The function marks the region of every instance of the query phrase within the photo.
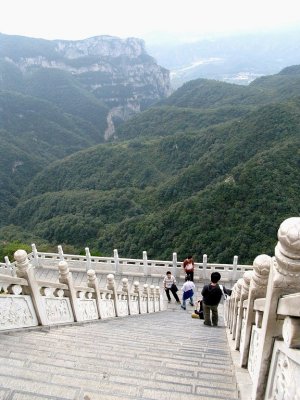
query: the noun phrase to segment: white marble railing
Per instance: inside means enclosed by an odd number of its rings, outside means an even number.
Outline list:
[[[164,307],[163,299],[160,293],[159,287],[144,285],[143,291],[139,291],[139,283],[135,281],[133,294],[129,291],[127,278],[122,279],[122,291],[117,291],[113,274],[107,275],[107,288],[100,289],[95,271],[91,269],[87,271],[87,286],[75,286],[67,261],[62,260],[58,264],[59,273],[58,282],[49,282],[36,280],[33,267],[25,251],[19,249],[15,254],[16,277],[5,274],[0,274],[0,330],[7,330],[41,325],[45,326],[49,325],[88,321],[116,317],[162,311]]]
[[[290,218],[282,223],[278,231],[278,243],[275,249],[275,257],[272,258],[266,255],[260,255],[254,260],[252,273],[246,272],[243,277],[234,285],[231,297],[225,303],[225,316],[226,324],[235,343],[235,349],[240,351],[240,366],[248,369],[253,384],[252,389],[251,400],[300,400],[300,391],[298,382],[300,378],[300,218]]]
[[[163,277],[169,269],[174,276],[184,278],[185,275],[182,266],[182,262],[177,261],[177,254],[174,252],[172,260],[152,260],[147,258],[147,252],[143,251],[143,259],[122,258],[118,256],[118,251],[115,249],[113,257],[99,257],[91,256],[88,248],[85,249],[87,255],[80,255],[64,254],[62,247],[58,245],[58,253],[51,253],[39,252],[33,243],[32,251],[28,256],[32,264],[37,268],[57,269],[57,263],[63,260],[67,262],[71,272],[81,271],[81,272],[93,269],[96,273],[119,274],[127,276],[142,276]],[[223,282],[234,282],[243,276],[244,272],[253,269],[253,265],[238,265],[238,256],[234,256],[232,264],[222,264],[208,263],[207,258],[205,254],[201,263],[195,263],[194,280],[201,281],[209,279],[212,272],[217,271],[221,273]]]
[[[6,255],[5,259],[5,263],[0,263],[0,274],[8,275],[10,276],[14,276],[15,272],[15,268],[14,264],[11,264],[8,257]]]

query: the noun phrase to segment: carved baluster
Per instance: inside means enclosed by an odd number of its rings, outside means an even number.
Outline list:
[[[282,331],[282,333],[284,341],[289,348],[294,348],[299,349],[300,347],[300,318],[296,317],[291,317],[287,316],[284,320]]]
[[[240,341],[242,325],[243,317],[243,304],[244,300],[248,299],[250,282],[252,277],[253,273],[252,271],[248,271],[244,273],[243,278],[243,282],[242,286],[241,293],[240,301],[238,309],[238,315],[237,319],[236,334],[235,349],[238,350],[240,346]]]
[[[268,279],[272,260],[270,256],[263,254],[256,257],[253,263],[253,274],[250,283],[248,301],[244,323],[243,338],[241,338],[242,345],[240,348],[240,365],[243,367],[247,367],[248,358],[250,342],[251,338],[251,330],[254,323],[255,315],[254,310],[253,312],[254,301],[259,298],[264,298],[266,294]]]
[[[39,324],[43,325],[47,325],[48,321],[44,306],[42,300],[39,287],[35,277],[33,268],[28,259],[27,252],[23,250],[17,250],[14,254],[14,258],[16,262],[16,273],[18,277],[26,279],[28,283],[28,289],[24,287],[24,291],[27,295],[26,290],[30,290],[29,291],[28,295],[31,295],[32,302],[34,306]]]
[[[130,294],[129,289],[128,280],[127,278],[123,278],[122,281],[122,292],[126,293],[127,300],[128,314],[129,315],[131,315],[131,305]]]
[[[232,288],[232,292],[230,298],[227,300],[229,303],[227,307],[228,308],[227,315],[227,319],[226,323],[229,330],[231,333],[231,329],[233,318],[233,309],[234,299],[236,294],[235,293],[235,284]]]
[[[151,308],[152,312],[155,312],[155,292],[154,294],[155,289],[154,285],[150,285],[150,294]]]
[[[113,299],[115,308],[115,312],[117,317],[119,316],[118,301],[117,292],[115,283],[114,276],[113,274],[109,274],[108,276],[107,274],[107,289],[112,291],[113,293]]]
[[[158,300],[158,306],[159,306],[157,311],[162,311],[161,297],[160,294],[160,288],[161,287],[157,286],[155,288],[155,295]]]
[[[81,315],[77,300],[76,291],[74,287],[74,284],[72,274],[69,269],[68,265],[66,261],[60,261],[58,265],[59,271],[59,282],[68,285],[69,297],[75,321],[80,321],[81,319]]]
[[[244,280],[241,278],[237,281],[236,286],[236,288],[233,309],[232,332],[231,330],[232,335],[232,339],[235,340],[236,331],[237,319],[237,315],[239,303],[241,295],[241,291]]]
[[[88,283],[88,287],[90,287],[94,289],[95,291],[95,295],[98,313],[100,319],[102,318],[101,313],[101,309],[100,305],[101,297],[100,293],[99,284],[95,271],[91,269],[90,268],[87,272]]]
[[[284,294],[289,294],[299,292],[300,282],[300,217],[294,217],[286,220],[281,224],[278,233],[278,242],[275,248],[275,257],[273,257],[267,289],[263,319],[262,324],[261,339],[258,348],[257,369],[256,367],[253,383],[252,400],[263,400],[267,381],[273,347],[274,338],[281,337],[282,331],[282,320],[277,318],[277,308],[279,297]]]
[[[146,298],[147,306],[147,313],[149,313],[149,289],[148,284],[144,284],[143,287],[143,294]]]
[[[136,280],[133,284],[134,288],[133,291],[136,295],[137,293],[138,299],[138,304],[139,314],[141,314],[141,300],[139,286],[139,282],[137,281]]]

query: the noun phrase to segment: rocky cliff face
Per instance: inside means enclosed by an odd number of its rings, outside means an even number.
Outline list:
[[[115,125],[120,121],[126,120],[134,114],[146,108],[150,105],[170,94],[170,86],[169,71],[157,65],[156,61],[146,53],[143,40],[135,38],[121,39],[116,37],[106,36],[100,36],[78,41],[64,41],[60,40],[50,41],[26,38],[23,42],[21,51],[13,53],[9,45],[9,36],[1,35],[0,41],[5,37],[4,45],[0,53],[0,58],[4,56],[5,60],[15,65],[25,74],[38,68],[53,68],[69,72],[89,91],[106,104],[109,110],[107,118],[107,128],[104,135],[106,139],[114,134]]]

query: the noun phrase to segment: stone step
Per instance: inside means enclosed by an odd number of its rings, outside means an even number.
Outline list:
[[[177,308],[159,313],[106,320],[93,323],[38,330],[13,332],[0,335],[0,399],[11,400],[43,399],[110,400],[145,399],[149,400],[162,399],[194,400],[209,399],[238,399],[232,363],[224,327],[212,328],[204,326],[201,320],[191,319],[191,313]]]

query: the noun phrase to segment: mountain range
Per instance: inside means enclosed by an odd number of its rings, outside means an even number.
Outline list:
[[[241,84],[248,84],[258,77],[277,73],[284,68],[291,65],[300,64],[300,44],[298,39],[300,35],[299,26],[291,26],[274,30],[269,30],[236,34],[218,35],[175,37],[167,37],[162,41],[162,36],[145,36],[147,51],[157,59],[158,63],[171,71],[171,82],[173,87],[177,88],[187,81],[199,78],[216,79],[227,82]]]
[[[170,259],[173,251],[177,251],[179,260],[192,253],[199,262],[205,252],[211,262],[231,262],[234,255],[239,255],[241,263],[251,263],[260,252],[272,255],[278,227],[284,218],[299,215],[300,175],[300,66],[296,65],[283,69],[280,73],[259,78],[246,86],[205,79],[189,81],[173,93],[132,118],[116,125],[114,135],[100,141],[96,120],[107,105],[77,84],[60,88],[64,101],[59,105],[50,94],[59,90],[56,82],[74,80],[67,72],[59,69],[38,69],[39,80],[31,80],[30,94],[16,86],[14,90],[8,88],[8,79],[2,79],[3,88],[0,92],[1,132],[1,175],[0,240],[3,246],[15,242],[27,245],[34,240],[39,248],[49,249],[58,244],[72,247],[72,251],[81,252],[88,245],[92,254],[112,254],[112,249],[117,248],[121,257],[141,257],[142,251],[147,250],[149,259]],[[83,95],[79,99],[82,113],[72,112],[75,88]],[[19,76],[18,69],[3,61],[6,76]],[[35,95],[46,88],[47,98]],[[20,78],[20,82],[10,79],[17,86],[25,80]],[[57,75],[59,79],[49,79]]]

